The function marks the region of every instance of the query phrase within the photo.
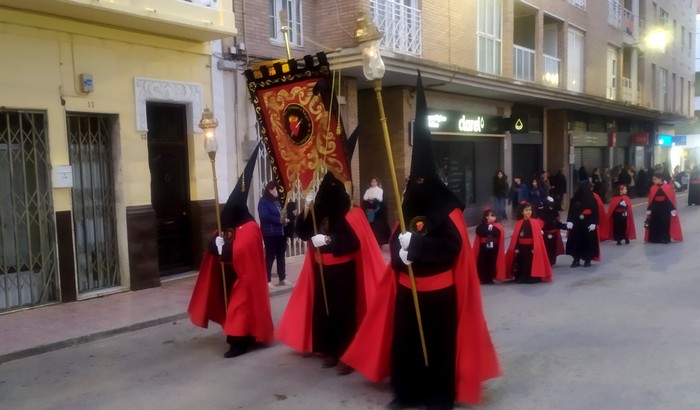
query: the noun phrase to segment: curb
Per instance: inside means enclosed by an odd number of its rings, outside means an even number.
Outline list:
[[[9,362],[25,358],[55,351],[107,338],[134,331],[156,326],[170,322],[186,319],[190,315],[186,312],[180,313],[133,324],[125,326],[67,339],[62,341],[55,342],[9,353],[0,356],[0,365]],[[270,297],[292,292],[293,287],[284,287],[270,292]]]

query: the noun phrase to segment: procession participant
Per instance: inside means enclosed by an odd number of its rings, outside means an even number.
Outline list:
[[[609,223],[606,212],[604,204],[600,196],[596,192],[592,190],[593,196],[597,204],[599,217],[597,227],[598,238],[598,242],[602,242],[611,239],[609,235]],[[592,260],[600,261],[599,255]]]
[[[475,238],[473,246],[474,255],[476,262],[479,279],[482,284],[493,284],[493,280],[497,277],[503,275],[498,273],[505,270],[504,246],[505,236],[503,228],[497,221],[497,217],[496,212],[488,208],[485,208],[481,222],[475,229]]]
[[[696,205],[700,205],[700,167],[697,165],[693,166],[693,167],[689,177],[688,196],[688,206]]]
[[[442,182],[436,173],[427,124],[427,107],[419,74],[416,96],[416,121],[410,175],[402,205],[407,224],[407,232],[402,234],[395,229],[390,242],[391,262],[380,286],[385,295],[375,299],[353,342],[342,360],[376,383],[389,375],[395,399],[389,404],[389,408],[424,406],[429,408],[452,409],[455,401],[478,404],[481,393],[481,382],[499,375],[500,371],[482,309],[479,282],[462,212],[464,206]],[[427,357],[427,365],[424,357],[409,271],[410,265],[414,276]]]
[[[629,244],[630,240],[636,239],[636,232],[632,207],[632,203],[630,199],[627,195],[627,185],[621,184],[616,186],[616,191],[609,205],[607,213],[608,229],[606,236],[613,239],[619,247],[624,239],[625,244]]]
[[[568,239],[566,245],[566,254],[573,256],[573,261],[571,267],[576,267],[581,266],[580,262],[583,258],[585,267],[591,266],[591,260],[599,256],[599,240],[597,230],[597,226],[599,222],[599,206],[590,187],[590,183],[582,182],[572,198],[567,218]]]
[[[203,258],[188,309],[192,323],[197,326],[207,328],[210,321],[220,324],[227,337],[227,341],[230,347],[223,357],[230,358],[244,354],[255,343],[268,343],[273,341],[274,331],[271,314],[269,293],[265,273],[265,260],[261,230],[247,208],[247,199],[259,146],[254,151],[221,213],[221,227],[225,235],[224,239],[215,233]],[[224,286],[221,263],[224,265],[226,292],[228,299],[227,306],[224,302]]]
[[[683,237],[679,217],[677,211],[675,192],[672,186],[664,181],[661,173],[655,173],[652,177],[652,184],[648,199],[647,215],[645,225],[645,241],[653,243],[668,243],[672,240],[677,241],[682,241]]]
[[[278,329],[278,339],[301,353],[315,352],[323,356],[322,366],[326,368],[337,367],[337,372],[342,375],[350,373],[351,369],[338,361],[356,333],[357,327],[365,314],[367,299],[375,296],[376,280],[387,266],[364,214],[360,208],[351,208],[350,199],[341,181],[329,171],[322,181],[314,200],[313,195],[307,196],[305,210],[298,216],[297,233],[301,239],[310,241],[302,270]],[[318,233],[314,232],[311,205],[314,209]]]
[[[497,278],[502,281],[514,278],[517,283],[524,283],[528,284],[552,281],[552,270],[548,259],[542,234],[542,222],[533,218],[533,206],[527,202],[522,202],[518,209],[517,220],[506,255],[506,268],[503,277]]]
[[[543,237],[550,265],[553,267],[556,263],[557,256],[565,254],[563,242],[561,234],[561,230],[566,228],[566,224],[560,221],[559,211],[555,201],[550,195],[546,199],[542,217],[540,218],[543,224]]]

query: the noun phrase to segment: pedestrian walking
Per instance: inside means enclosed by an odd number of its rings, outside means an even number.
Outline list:
[[[285,255],[287,243],[287,239],[284,232],[284,225],[290,222],[286,215],[282,215],[281,207],[278,198],[278,192],[276,183],[271,181],[266,184],[264,192],[258,204],[258,211],[265,249],[265,257],[268,286],[272,287],[271,279],[273,262],[277,261],[277,274],[279,282],[276,286],[288,286],[292,285],[291,281],[286,280],[286,268]]]
[[[227,337],[229,348],[223,357],[230,358],[242,355],[255,343],[269,343],[273,341],[274,333],[268,288],[261,273],[265,265],[261,231],[247,207],[248,189],[250,185],[259,147],[253,153],[221,213],[221,229],[226,234],[222,238],[217,232],[213,235],[208,248],[204,255],[188,308],[192,323],[198,327],[207,328],[210,321],[220,324]],[[225,280],[222,276],[222,263]]]
[[[543,213],[540,219],[543,224],[543,238],[550,265],[555,266],[557,256],[565,253],[561,232],[562,229],[566,229],[566,224],[560,221],[559,213],[554,200],[550,195],[546,200]]]
[[[517,216],[517,220],[506,255],[505,277],[497,278],[502,281],[514,279],[516,283],[532,284],[552,281],[552,270],[545,247],[542,232],[542,223],[533,217],[534,213],[532,204],[524,202],[519,205]]]
[[[394,399],[387,408],[423,407],[452,410],[455,401],[477,404],[481,397],[481,382],[499,375],[500,371],[482,309],[478,277],[462,211],[464,206],[437,176],[427,124],[427,107],[419,75],[411,168],[402,206],[407,223],[407,233],[394,232],[390,242],[391,262],[380,286],[384,294],[371,308],[356,337],[343,360],[374,382],[390,375]],[[419,304],[423,333],[419,332],[415,303]],[[409,276],[409,265],[415,277],[416,303],[411,289],[414,285]],[[420,335],[424,335],[426,362]]]
[[[503,228],[497,221],[497,216],[495,212],[489,208],[485,209],[480,223],[475,230],[475,237],[473,248],[478,274],[481,284],[494,284],[493,280],[497,277],[503,277],[505,269],[505,245],[504,247],[505,236]]]
[[[493,183],[494,209],[499,220],[504,221],[508,219],[506,211],[506,201],[508,200],[509,192],[508,178],[503,172],[502,170],[498,170],[494,176]]]
[[[688,206],[696,205],[700,205],[700,169],[698,165],[694,165],[691,172],[689,177],[688,198]]]
[[[632,240],[636,239],[636,232],[633,213],[631,200],[627,195],[628,190],[625,184],[618,185],[615,193],[608,207],[607,215],[608,223],[608,231],[605,236],[615,241],[619,247],[623,240],[627,245]]]
[[[591,266],[591,260],[599,256],[599,240],[597,230],[597,226],[599,222],[599,209],[598,204],[591,189],[590,183],[582,183],[577,190],[572,198],[567,218],[567,228],[569,231],[566,246],[566,254],[572,256],[573,260],[571,267],[577,267],[581,266],[580,261],[583,260],[585,268]]]
[[[520,175],[516,175],[510,188],[509,193],[508,204],[512,206],[512,215],[515,217],[517,214],[517,209],[521,201],[525,201],[528,199],[528,195],[529,189],[527,184],[522,183],[522,179]]]
[[[329,171],[324,177],[315,196],[312,191],[306,198],[304,211],[297,218],[297,233],[300,238],[309,242],[306,257],[296,285],[279,325],[278,339],[301,353],[312,352],[322,356],[322,368],[335,368],[338,374],[344,375],[352,372],[349,367],[340,362],[341,357],[354,337],[358,326],[365,314],[367,299],[378,294],[375,284],[384,271],[386,264],[364,214],[359,208],[351,208],[350,198],[345,189],[344,184]],[[314,228],[314,217],[317,224]]]
[[[542,214],[544,206],[544,200],[547,195],[543,195],[543,191],[539,188],[539,180],[534,177],[528,191],[527,202],[531,204],[533,208],[533,217],[537,218]]]
[[[680,221],[677,210],[675,193],[673,187],[663,180],[663,174],[659,173],[655,173],[652,178],[652,186],[650,190],[646,215],[645,230],[645,241],[652,243],[668,243],[672,240],[682,242],[683,238]]]
[[[590,183],[590,179],[589,174],[586,168],[586,165],[585,161],[582,161],[580,166],[578,170],[578,176],[579,186],[583,183]]]

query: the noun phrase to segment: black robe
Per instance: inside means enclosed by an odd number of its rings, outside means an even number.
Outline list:
[[[598,228],[599,220],[599,210],[597,202],[593,196],[591,196],[582,201],[572,200],[567,217],[567,222],[573,223],[573,227],[569,232],[566,247],[566,254],[572,256],[575,261],[582,259],[585,261],[589,261],[599,256]],[[592,224],[597,225],[596,230],[589,231],[588,227]]]
[[[558,252],[561,248],[561,234],[559,230],[566,229],[566,225],[560,221],[558,207],[557,209],[555,204],[550,205],[546,205],[540,218],[543,223],[543,238],[550,265],[555,266],[557,255],[562,253]]]
[[[500,244],[503,243],[500,237],[500,230],[494,227],[489,232],[487,223],[480,223],[476,229],[476,242],[482,238],[487,240],[479,244],[479,252],[477,262],[477,270],[479,277],[481,283],[491,284],[496,276],[497,262],[498,253],[504,251],[500,249]]]
[[[312,340],[314,352],[337,358],[343,354],[352,340],[357,328],[356,317],[357,283],[356,262],[352,260],[347,262],[329,265],[323,264],[323,282],[318,264],[314,264],[314,295]],[[329,254],[336,257],[340,257],[352,254],[358,250],[360,245],[359,240],[347,221],[343,218],[330,225],[332,229],[319,229],[319,233],[330,236],[331,240],[329,244],[318,249],[321,254]],[[306,218],[300,214],[297,224],[297,234],[303,240],[308,241],[314,234],[312,218],[310,214]],[[326,311],[322,287],[325,281],[329,315]],[[320,225],[328,225],[321,221]]]
[[[418,298],[426,344],[430,363],[427,369],[424,363],[413,298],[411,289],[399,285],[397,289],[391,357],[391,384],[397,400],[406,404],[432,404],[452,407],[455,399],[455,363],[457,332],[457,308],[456,291],[454,285],[434,291],[418,292]],[[412,267],[415,277],[425,277],[439,274],[452,269],[461,249],[461,238],[459,232],[450,218],[443,218],[437,227],[426,223],[427,233],[423,236],[414,233],[408,251],[408,259],[413,261]],[[396,272],[408,272],[398,254],[400,247],[397,230],[392,237],[390,243],[392,266]]]
[[[689,180],[688,197],[688,206],[695,205],[700,205],[700,170],[696,169],[691,172]]]
[[[613,240],[616,241],[629,240],[627,233],[628,227],[628,212],[633,212],[630,208],[630,204],[625,201],[625,205],[623,207],[619,202],[612,213],[612,226]]]
[[[671,220],[671,211],[675,210],[673,203],[662,189],[658,189],[647,210],[651,212],[647,219],[648,229],[648,242],[655,243],[669,243],[671,240],[670,232]]]
[[[533,242],[529,240],[529,243],[521,243],[521,240],[533,239],[531,220],[524,220],[518,236],[518,241],[515,245],[515,257],[511,268],[516,282],[519,283],[536,283],[541,282],[541,278],[532,276],[532,266],[534,246]]]

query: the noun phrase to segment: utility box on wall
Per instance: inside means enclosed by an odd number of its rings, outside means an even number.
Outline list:
[[[72,166],[68,165],[57,165],[52,167],[52,184],[53,188],[72,188],[73,186]]]

